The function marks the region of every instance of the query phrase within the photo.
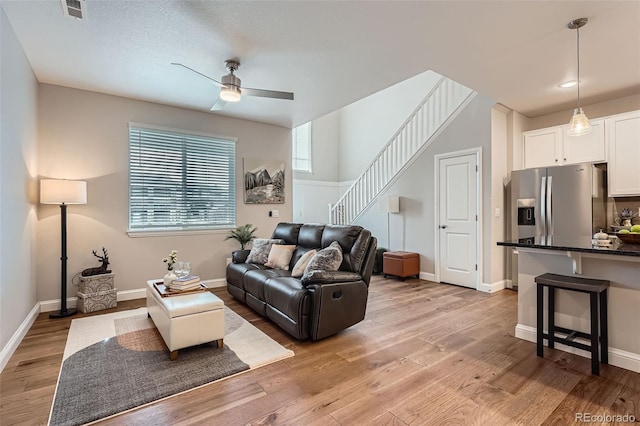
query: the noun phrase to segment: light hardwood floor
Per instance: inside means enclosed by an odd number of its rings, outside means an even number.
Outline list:
[[[225,289],[214,290],[228,306],[295,353],[293,357],[104,421],[105,425],[245,425],[280,424],[303,425],[399,425],[470,424],[503,425],[574,424],[576,412],[597,415],[633,415],[640,422],[640,374],[610,366],[602,366],[600,377],[590,375],[590,360],[563,352],[546,349],[544,359],[536,357],[534,344],[513,337],[517,314],[517,294],[509,290],[490,295],[459,287],[416,280],[399,281],[374,276],[371,285],[366,320],[335,336],[318,342],[298,342],[227,294]],[[32,425],[46,424],[71,319],[51,320],[44,312],[38,318],[0,376],[0,423],[4,426],[17,424]],[[119,303],[117,311],[145,306],[144,299]]]

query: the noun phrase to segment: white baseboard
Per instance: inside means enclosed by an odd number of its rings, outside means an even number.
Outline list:
[[[40,306],[38,302],[29,313],[0,353],[0,373],[4,369],[13,354],[35,321],[40,312]]]
[[[425,280],[431,281],[434,282],[439,282],[437,281],[436,281],[435,274],[431,273],[421,272],[419,274],[419,278]]]
[[[506,280],[501,280],[494,283],[488,284],[490,283],[480,283],[477,289],[479,291],[487,293],[494,293],[502,290],[505,289],[506,285]]]
[[[208,288],[217,288],[226,287],[227,283],[225,278],[221,278],[217,279],[215,279],[205,280],[201,282]]]
[[[609,364],[612,365],[629,370],[640,373],[640,354],[637,354],[611,347],[608,348],[609,360]],[[515,337],[532,342],[536,343],[537,337],[536,328],[520,324],[517,324],[515,331]],[[586,351],[559,343],[555,342],[555,347],[556,349],[578,355],[586,358],[590,358],[590,353]],[[585,341],[586,344],[590,343]],[[579,341],[582,339],[576,339]]]
[[[512,280],[508,279],[506,279],[505,282],[505,288],[511,289],[513,288],[513,284]]]
[[[40,304],[40,312],[50,312],[60,310],[60,299],[55,299],[53,300],[48,300],[39,302]],[[77,307],[77,297],[68,297],[67,300],[67,307],[72,308]]]
[[[60,299],[38,302],[29,313],[20,326],[0,353],[0,372],[2,371],[17,348],[28,331],[35,321],[38,315],[42,312],[52,312],[60,309]],[[117,291],[117,301],[125,301],[146,298],[146,287],[140,289]],[[226,286],[226,278],[204,280],[203,283],[207,288],[220,288]],[[77,306],[77,297],[71,297],[67,299],[67,307],[72,308]]]
[[[129,300],[142,299],[146,298],[146,288],[140,288],[140,289],[117,291],[117,301],[125,301]],[[40,301],[40,312],[50,312],[60,310],[60,303],[59,299]],[[218,279],[202,280],[203,284],[208,288],[217,288],[226,286],[226,278],[220,278]],[[67,299],[67,307],[77,307],[77,297],[71,297]]]

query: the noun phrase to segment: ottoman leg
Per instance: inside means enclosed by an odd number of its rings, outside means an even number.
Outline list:
[[[171,361],[175,361],[178,357],[178,350],[175,350],[170,352],[170,359]]]
[[[223,339],[218,339],[217,342],[217,347],[219,348],[223,348]]]

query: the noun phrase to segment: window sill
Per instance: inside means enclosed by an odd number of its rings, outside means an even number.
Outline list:
[[[228,233],[230,229],[235,229],[235,227],[230,227],[228,228],[202,229],[183,229],[175,230],[171,229],[161,230],[157,229],[151,230],[128,230],[127,235],[131,238],[161,237],[185,236],[190,235],[224,234]]]

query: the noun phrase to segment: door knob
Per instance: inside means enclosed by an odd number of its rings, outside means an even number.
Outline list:
[[[444,229],[447,228],[447,225],[440,225],[439,227],[440,229]]]

